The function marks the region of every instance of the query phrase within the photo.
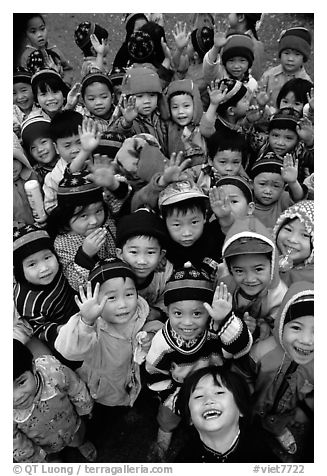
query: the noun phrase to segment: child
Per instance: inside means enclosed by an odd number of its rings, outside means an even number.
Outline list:
[[[293,205],[284,211],[277,220],[273,233],[277,248],[282,256],[279,265],[279,270],[282,280],[289,286],[294,282],[301,281],[314,282],[314,201],[308,200],[304,200]]]
[[[34,98],[32,89],[31,84],[31,79],[32,75],[27,71],[21,69],[14,72],[13,77],[13,129],[16,134],[20,139],[21,129],[21,125],[24,120],[28,116],[31,111],[36,109],[34,102]]]
[[[241,33],[249,35],[251,37],[253,44],[253,50],[254,58],[253,63],[251,69],[251,73],[253,77],[257,80],[259,80],[262,74],[262,70],[264,59],[264,44],[259,40],[258,35],[258,31],[263,15],[262,13],[228,13],[229,33]]]
[[[40,185],[42,187],[44,183],[44,179],[47,174],[53,170],[59,158],[56,151],[55,146],[52,140],[50,130],[50,120],[41,116],[33,116],[25,120],[22,124],[22,128],[21,132],[22,138],[22,144],[26,151],[35,163],[33,168],[37,174],[37,178]]]
[[[32,76],[31,83],[35,102],[41,109],[41,113],[47,118],[52,119],[57,113],[63,109],[69,90],[68,86],[63,81],[59,73],[51,69],[45,69],[37,72]]]
[[[201,463],[217,463],[268,462],[279,461],[262,439],[261,433],[250,424],[250,416],[251,412],[249,387],[244,379],[235,372],[221,366],[209,366],[197,370],[187,376],[178,395],[176,406],[178,412],[188,425],[192,425],[192,431],[190,440],[186,442],[174,462]]]
[[[286,82],[281,88],[276,99],[276,103],[277,109],[281,109],[286,107],[290,107],[298,111],[302,116],[304,107],[308,102],[308,96],[311,92],[313,87],[313,83],[305,79],[301,78],[293,78]]]
[[[254,59],[253,46],[253,42],[251,37],[242,33],[228,35],[226,38],[217,31],[214,38],[214,45],[206,54],[203,60],[203,75],[208,85],[213,80],[220,80],[224,78],[229,78],[237,80],[243,83],[251,93],[257,88],[257,82],[251,75],[250,70]]]
[[[144,13],[131,13],[127,14],[124,20],[125,24],[126,32],[125,40],[119,49],[114,59],[113,64],[113,70],[116,68],[125,68],[129,65],[130,61],[130,56],[128,52],[128,44],[130,37],[134,32],[139,30],[148,20]]]
[[[124,406],[128,407],[133,405],[141,389],[139,365],[132,359],[137,345],[137,334],[141,331],[148,332],[142,344],[143,350],[147,352],[154,333],[163,326],[158,320],[148,321],[149,307],[146,301],[137,294],[134,274],[127,264],[116,258],[99,261],[90,274],[85,292],[81,286],[79,291],[80,297],[75,299],[80,309],[61,329],[55,344],[58,351],[63,353],[67,358],[83,358],[83,365],[79,370],[79,374],[89,387],[92,397],[96,400],[95,413],[99,410],[99,414],[103,413],[102,419],[98,423],[100,428],[112,422],[107,419],[103,420],[104,416],[109,416]]]
[[[16,282],[14,289],[14,302],[19,314],[32,328],[34,336],[44,342],[62,362],[64,360],[54,349],[54,342],[60,326],[67,322],[68,318],[76,312],[77,308],[74,297],[74,293],[63,274],[48,233],[44,230],[39,229],[32,225],[14,229],[13,261],[14,267],[14,274]],[[71,366],[71,362],[64,361],[65,365]]]
[[[250,216],[235,221],[227,232],[222,251],[222,256],[227,266],[230,275],[222,279],[227,285],[229,290],[233,295],[233,310],[240,318],[244,319],[256,338],[262,339],[268,336],[271,332],[278,308],[287,290],[286,284],[280,279],[278,271],[278,253],[268,231],[257,218]]]
[[[306,190],[305,186],[301,185],[298,180],[298,162],[294,162],[291,154],[286,154],[283,160],[278,157],[275,153],[270,152],[260,159],[256,161],[251,170],[251,177],[253,180],[253,191],[255,202],[255,207],[254,214],[266,227],[272,231],[280,214],[294,202],[299,201],[305,198]],[[284,189],[287,184],[288,190]]]
[[[273,336],[254,345],[250,353],[250,358],[255,376],[254,389],[254,413],[264,429],[276,437],[280,444],[287,453],[296,454],[298,447],[303,445],[303,436],[308,430],[308,426],[313,425],[314,351],[314,293],[313,284],[304,281],[300,281],[291,285],[284,297],[276,317]],[[296,423],[299,418],[304,419],[304,431],[301,436],[296,428]]]
[[[130,265],[135,275],[136,287],[139,293],[149,304],[152,314],[156,313],[160,316],[165,316],[165,307],[163,301],[163,294],[166,283],[172,273],[173,269],[172,265],[169,261],[164,259],[167,237],[164,221],[148,208],[142,208],[122,217],[117,224],[116,249],[118,257]]]
[[[192,267],[191,263],[186,263],[184,267],[176,270],[168,281],[164,295],[164,302],[167,307],[169,319],[164,326],[153,338],[150,349],[146,357],[146,368],[149,380],[149,388],[159,394],[161,402],[157,417],[159,426],[156,449],[162,458],[170,443],[173,429],[177,427],[180,418],[175,411],[175,404],[177,395],[186,376],[196,369],[211,365],[222,365],[227,352],[230,357],[237,358],[246,354],[251,346],[252,342],[251,336],[246,326],[231,311],[231,297],[223,283],[217,287],[215,293],[208,275],[204,272]],[[212,320],[209,327],[210,316]]]
[[[198,88],[191,79],[185,79],[171,82],[168,87],[165,97],[167,101],[169,118],[168,125],[168,153],[169,157],[173,152],[183,151],[185,159],[191,158],[190,170],[188,171],[193,174],[195,180],[198,178],[201,166],[206,160],[206,143],[199,130],[199,125],[203,112],[201,100]]]
[[[51,233],[54,237],[54,246],[63,267],[63,271],[73,289],[78,291],[79,287],[86,284],[89,272],[98,260],[116,255],[116,245],[115,241],[116,229],[113,204],[104,203],[103,188],[88,180],[88,171],[73,174],[66,172],[58,188],[58,207],[52,211],[48,221]]]
[[[283,31],[280,37],[278,47],[278,55],[280,59],[280,64],[265,71],[262,76],[259,82],[259,86],[269,92],[271,91],[270,102],[272,106],[276,107],[276,99],[281,88],[289,79],[296,78],[300,78],[313,82],[303,66],[310,56],[311,42],[311,34],[306,28],[300,27],[293,27]]]
[[[153,70],[147,67],[139,67],[129,68],[125,75],[122,85],[122,93],[125,97],[122,109],[122,117],[118,118],[111,127],[111,130],[116,131],[123,134],[127,137],[141,133],[147,133],[153,135],[159,142],[162,152],[167,156],[167,127],[160,115],[158,107],[159,97],[161,98],[162,90],[158,74]]]
[[[84,77],[81,84],[81,95],[85,108],[84,116],[92,118],[95,122],[97,126],[97,130],[101,132],[108,132],[110,126],[112,122],[112,115],[114,111],[113,104],[112,105],[114,91],[113,86],[108,76],[99,71],[97,72],[91,72]]]
[[[38,463],[58,461],[57,453],[67,446],[77,448],[87,461],[95,461],[97,454],[94,445],[85,439],[85,425],[81,416],[91,414],[93,403],[85,384],[71,369],[61,364],[53,355],[44,355],[33,360],[33,356],[29,349],[19,341],[14,338],[13,343],[13,355],[14,359],[13,368],[13,453],[14,461],[20,463]]]
[[[14,144],[13,151],[13,218],[14,226],[29,225],[33,224],[34,222],[33,214],[24,188],[25,183],[29,180],[36,179],[36,175],[28,161],[18,140],[17,136],[13,133]]]
[[[56,45],[49,46],[48,41],[48,33],[44,18],[40,13],[35,13],[21,14],[24,15],[24,19],[22,27],[25,32],[27,41],[29,42],[25,47],[20,59],[20,65],[26,69],[28,60],[32,52],[39,50],[46,52],[52,59],[56,63],[62,68],[63,74],[63,79],[66,84],[71,85],[73,77],[73,69],[62,52],[58,49]]]
[[[220,178],[228,176],[240,176],[249,181],[249,179],[244,169],[242,164],[245,163],[247,156],[247,145],[243,135],[233,131],[226,132],[223,136],[216,132],[212,136],[207,139],[208,156],[208,164],[204,164],[196,184],[207,194],[209,193],[209,189],[215,186]]]
[[[88,21],[84,21],[77,26],[74,33],[74,37],[76,45],[83,51],[83,61],[81,69],[81,77],[82,79],[95,68],[108,74],[109,69],[108,62],[106,57],[108,52],[108,31],[96,23]]]

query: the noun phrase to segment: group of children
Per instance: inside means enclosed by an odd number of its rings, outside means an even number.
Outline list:
[[[135,403],[146,386],[158,400],[158,434],[149,452],[148,461],[166,461],[173,433],[183,420],[186,443],[174,460],[180,462],[254,462],[299,461],[310,457],[302,449],[313,434],[314,201],[313,130],[314,95],[312,82],[304,67],[311,50],[311,32],[300,26],[283,30],[278,43],[279,64],[262,72],[264,45],[259,41],[256,26],[262,14],[228,14],[228,32],[219,31],[212,14],[194,14],[189,33],[186,24],[178,23],[173,31],[174,45],[167,46],[163,15],[136,13],[125,15],[126,38],[111,68],[106,57],[110,46],[110,32],[89,20],[77,25],[74,38],[83,55],[79,82],[72,85],[72,69],[62,52],[49,44],[44,16],[24,13],[27,43],[13,76],[14,104],[14,202],[13,227],[14,301],[13,350],[14,460],[18,462],[60,462],[60,452],[67,446],[75,446],[88,461],[97,461],[97,450],[91,438]],[[38,194],[31,197],[27,183],[36,181]]]

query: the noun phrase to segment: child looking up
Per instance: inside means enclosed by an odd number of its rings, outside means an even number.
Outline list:
[[[19,139],[21,132],[21,125],[22,123],[33,109],[37,109],[34,103],[34,98],[32,89],[31,84],[31,80],[32,74],[22,69],[21,70],[15,71],[13,75],[13,121],[14,131]]]
[[[313,425],[314,357],[314,293],[313,284],[304,281],[300,281],[291,285],[284,297],[275,320],[273,335],[263,341],[256,343],[252,348],[250,354],[251,367],[254,374],[254,413],[263,428],[276,438],[286,453],[295,454],[301,459],[301,454],[297,453],[298,447],[303,445],[304,438]],[[296,430],[296,424],[300,411],[304,415],[300,418],[304,421],[302,434]],[[310,461],[314,461],[311,455]]]
[[[223,283],[213,291],[213,286],[207,274],[193,267],[189,262],[182,268],[176,269],[167,284],[164,296],[164,301],[167,308],[169,319],[164,326],[153,338],[151,346],[146,358],[146,368],[148,375],[150,389],[158,393],[161,401],[157,417],[159,427],[155,449],[159,457],[163,458],[169,446],[173,430],[179,425],[180,417],[176,414],[175,405],[176,399],[185,378],[192,372],[201,367],[212,365],[222,365],[227,354],[236,358],[246,354],[251,346],[252,338],[246,326],[231,311],[231,297]]]
[[[305,69],[304,64],[308,59],[310,55],[311,43],[311,34],[306,28],[300,27],[292,27],[281,33],[278,45],[278,55],[280,59],[280,64],[271,68],[264,72],[259,82],[259,86],[269,92],[271,91],[270,102],[272,106],[276,107],[276,100],[281,87],[289,80],[293,78],[300,78],[313,82]]]
[[[81,77],[82,79],[95,68],[105,73],[109,73],[109,67],[106,56],[108,52],[108,31],[96,23],[88,21],[84,21],[77,26],[74,33],[74,37],[76,45],[83,51],[83,61],[81,69]]]
[[[108,417],[121,407],[133,406],[141,388],[139,365],[133,359],[133,355],[137,345],[136,335],[141,331],[147,332],[146,338],[143,342],[143,349],[147,351],[154,334],[163,325],[157,320],[148,321],[149,309],[147,302],[136,292],[135,277],[129,265],[116,258],[99,261],[89,275],[89,281],[85,290],[80,285],[79,296],[76,301],[80,310],[61,329],[55,344],[58,351],[68,358],[79,358],[83,359],[83,365],[79,370],[79,374],[89,387],[92,397],[96,400],[95,407],[95,417],[100,417],[98,422],[99,428],[111,423]]]
[[[289,286],[294,282],[301,281],[314,282],[314,200],[304,200],[293,205],[284,211],[277,220],[273,233],[277,248],[281,255],[281,259],[279,263],[279,270],[282,280]]]
[[[123,102],[122,113],[122,117],[118,118],[111,127],[111,130],[121,133],[128,137],[141,133],[148,133],[155,137],[158,141],[164,155],[167,155],[167,127],[160,114],[158,107],[159,97],[161,101],[162,88],[158,74],[153,70],[147,67],[130,67],[125,75],[122,85],[122,93],[125,97]]]
[[[278,253],[267,229],[257,218],[250,216],[235,221],[227,232],[222,251],[222,256],[228,268],[230,275],[223,279],[232,295],[232,306],[233,312],[246,322],[255,338],[265,338],[270,334],[278,308],[287,290],[286,284],[280,279],[278,271]]]
[[[63,80],[66,84],[71,85],[73,77],[73,69],[59,48],[55,45],[49,46],[47,27],[43,16],[38,13],[26,13],[21,14],[24,18],[23,25],[22,27],[25,32],[27,43],[20,59],[20,64],[23,68],[27,68],[27,63],[30,56],[34,51],[39,50],[49,55],[54,62],[58,64],[63,73]]]
[[[95,461],[97,454],[94,445],[85,438],[85,425],[80,416],[91,414],[93,402],[85,384],[72,370],[61,364],[53,355],[43,355],[33,360],[33,356],[29,349],[19,341],[14,338],[13,345],[13,451],[14,461],[20,463],[37,463],[58,461],[57,453],[67,446],[77,448],[87,461]]]

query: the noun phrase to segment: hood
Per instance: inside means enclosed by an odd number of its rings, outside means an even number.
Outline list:
[[[203,112],[203,107],[200,94],[199,89],[192,79],[187,78],[185,79],[172,81],[169,85],[166,92],[164,96],[163,107],[161,111],[162,118],[166,120],[171,118],[169,103],[170,96],[176,92],[182,91],[192,96],[193,100],[193,115],[192,120],[195,125],[199,125]]]
[[[269,231],[261,222],[260,220],[253,216],[248,216],[241,219],[237,219],[228,231],[224,243],[222,250],[222,256],[227,266],[225,258],[228,253],[228,249],[232,244],[236,245],[237,240],[252,238],[261,241],[262,249],[266,249],[262,253],[271,252],[271,279],[269,288],[273,288],[277,286],[280,280],[278,267],[279,257],[275,244]],[[261,252],[256,250],[251,253]]]
[[[294,204],[283,212],[281,214],[277,220],[275,226],[273,230],[273,237],[276,244],[277,238],[279,233],[281,229],[285,224],[291,220],[298,218],[300,222],[304,224],[306,230],[310,237],[312,248],[311,254],[304,262],[304,264],[314,264],[314,200],[304,200]]]
[[[304,281],[298,281],[290,286],[283,299],[279,307],[276,317],[274,325],[273,334],[276,340],[282,347],[285,350],[282,343],[282,336],[284,327],[285,317],[288,310],[291,305],[297,300],[306,296],[314,296],[314,287],[313,283],[308,282]]]

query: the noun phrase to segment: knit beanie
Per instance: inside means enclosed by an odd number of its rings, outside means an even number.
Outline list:
[[[306,28],[302,27],[294,27],[283,31],[279,39],[278,52],[279,58],[283,50],[287,49],[291,49],[295,50],[299,52],[303,55],[303,61],[306,62],[310,56],[311,46],[311,34]]]
[[[162,247],[164,248],[167,238],[164,221],[154,212],[147,208],[140,208],[132,213],[124,216],[118,221],[116,235],[116,243],[117,247],[121,248],[129,238],[140,236],[147,236],[156,238]]]
[[[116,257],[112,257],[101,260],[96,263],[94,267],[89,274],[88,281],[90,281],[92,290],[93,291],[97,283],[102,284],[108,280],[119,277],[124,277],[122,278],[130,277],[135,283],[135,276],[130,266],[126,263]]]
[[[96,23],[88,21],[86,21],[79,24],[75,30],[74,35],[75,42],[79,48],[83,50],[87,45],[91,43],[90,38],[92,34],[96,35],[98,39],[101,38],[108,38],[108,31]]]
[[[277,220],[275,226],[273,230],[273,236],[276,243],[279,234],[282,228],[285,224],[291,220],[298,218],[300,222],[304,224],[306,232],[310,235],[310,239],[312,247],[311,255],[306,259],[304,263],[307,264],[313,263],[314,259],[314,200],[303,200],[294,204],[290,207],[283,211]]]
[[[249,68],[251,67],[254,59],[253,47],[253,43],[252,39],[248,34],[232,34],[227,37],[227,43],[222,47],[221,56],[222,62],[226,67],[226,62],[230,59],[237,56],[246,58],[249,64]]]
[[[103,193],[102,188],[90,181],[85,177],[90,173],[86,171],[72,173],[66,168],[63,179],[60,181],[57,194],[58,206],[63,207],[85,206],[92,203],[101,202],[103,199]]]
[[[81,97],[83,97],[84,98],[86,87],[95,82],[98,82],[103,83],[107,85],[110,92],[112,93],[114,92],[113,85],[108,75],[100,71],[94,71],[85,75],[81,83]]]
[[[215,186],[218,188],[224,185],[233,185],[240,189],[244,195],[247,201],[247,203],[250,203],[254,201],[252,188],[251,189],[250,183],[240,176],[226,176],[221,178],[220,178],[217,182]]]
[[[203,270],[199,270],[193,267],[191,262],[185,263],[183,268],[177,269],[174,272],[167,282],[164,292],[164,301],[165,307],[176,302],[188,300],[197,300],[211,304],[214,292],[213,288],[213,284],[210,280],[209,275]]]
[[[279,110],[274,114],[271,117],[268,124],[268,129],[269,133],[272,129],[288,129],[293,131],[297,133],[297,127],[298,123],[301,118],[301,114],[293,108],[289,107],[286,107]]]
[[[201,28],[197,28],[191,32],[191,39],[192,45],[194,49],[203,60],[206,53],[213,47],[214,41],[214,32],[213,28],[205,26]]]
[[[13,74],[13,84],[18,83],[25,83],[31,85],[31,83],[32,73],[22,68],[17,68],[17,69]]]
[[[13,230],[13,257],[14,267],[21,265],[23,260],[29,256],[42,250],[48,249],[52,250],[53,246],[50,238],[48,234],[44,229],[40,229],[33,225],[26,225],[20,228],[14,227]]]
[[[191,180],[184,180],[182,181],[172,182],[160,192],[158,200],[158,206],[161,211],[163,206],[170,205],[176,203],[193,198],[201,198],[208,201],[208,198],[196,184]]]
[[[151,93],[151,92],[160,94],[162,93],[162,89],[159,77],[157,73],[153,69],[146,67],[132,67],[127,70],[122,83],[122,94],[125,94],[126,96],[144,93]]]
[[[33,356],[31,352],[28,347],[18,340],[13,338],[13,380],[15,380],[21,376],[24,372],[29,371],[33,372]]]
[[[22,123],[21,130],[21,136],[24,147],[28,150],[33,142],[34,140],[42,138],[51,138],[50,129],[50,120],[40,115],[36,116],[29,117]]]
[[[283,160],[277,156],[274,152],[269,152],[261,158],[256,161],[252,167],[250,173],[250,177],[253,179],[261,173],[266,172],[276,173],[281,175],[281,168],[283,165]]]
[[[115,132],[111,132],[107,131],[101,133],[101,136],[99,144],[93,152],[93,155],[97,154],[104,155],[108,156],[110,159],[114,159],[117,153],[121,148],[125,138],[122,134]]]
[[[131,58],[136,62],[140,63],[147,62],[151,57],[154,51],[154,44],[149,33],[144,32],[139,30],[132,33],[129,39],[127,46],[128,52]]]

